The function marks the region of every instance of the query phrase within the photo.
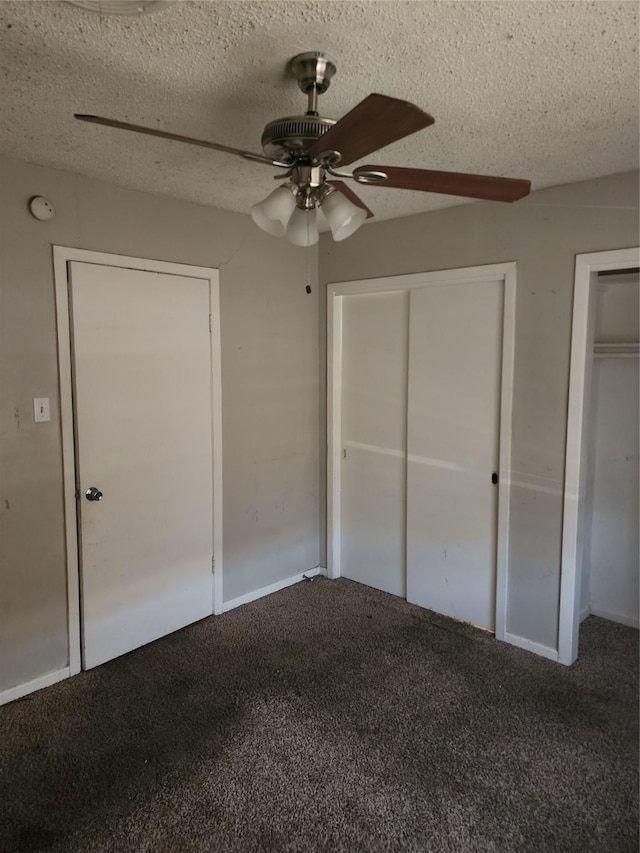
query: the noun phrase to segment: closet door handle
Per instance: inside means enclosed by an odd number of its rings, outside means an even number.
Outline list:
[[[491,476],[491,481],[494,485],[498,484],[498,478],[499,480],[498,473],[494,472],[493,472]]]

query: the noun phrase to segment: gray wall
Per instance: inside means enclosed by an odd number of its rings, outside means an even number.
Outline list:
[[[323,283],[513,261],[518,265],[512,466],[514,486],[512,491],[507,619],[507,631],[551,648],[557,647],[563,488],[574,264],[576,254],[638,245],[638,172],[633,172],[536,192],[517,204],[475,203],[405,218],[368,224],[348,240],[336,244],[324,235],[321,241],[319,276]]]
[[[64,666],[67,662],[66,591],[56,337],[51,245],[55,244],[220,268],[221,288],[224,473],[225,600],[325,562],[322,524],[319,556],[318,513],[324,521],[324,465],[326,453],[324,394],[324,293],[305,294],[307,267],[305,252],[261,233],[247,217],[123,189],[74,175],[0,158],[0,674],[0,691]],[[321,240],[320,275],[324,282],[516,260],[518,269],[513,468],[516,485],[513,491],[508,630],[545,645],[556,646],[564,457],[574,257],[577,253],[638,245],[637,172],[539,192],[514,206],[472,204],[393,221],[370,224],[343,243]],[[56,207],[56,217],[47,224],[31,219],[25,204],[33,194],[47,195]],[[32,397],[51,397],[52,422],[33,424]]]
[[[66,173],[0,158],[0,517],[1,521],[0,602],[0,691],[67,665],[66,591],[60,421],[51,244],[220,268],[222,345],[225,601],[318,565],[318,399],[318,291],[306,295],[307,253],[262,233],[244,216],[127,190]],[[37,222],[27,211],[27,200],[38,193],[54,203],[57,215],[51,222]],[[32,397],[51,397],[52,422],[33,424]],[[311,262],[314,278],[317,265],[315,252]]]

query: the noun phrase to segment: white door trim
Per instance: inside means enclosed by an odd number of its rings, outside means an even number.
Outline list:
[[[640,266],[640,248],[630,248],[602,252],[576,255],[569,383],[563,512],[558,655],[559,662],[569,665],[576,660],[578,652],[582,570],[582,532],[584,509],[585,474],[584,465],[587,449],[587,415],[589,404],[594,330],[593,287],[598,271]]]
[[[219,275],[217,269],[131,257],[53,245],[53,253],[60,394],[67,581],[68,608],[69,676],[78,673],[81,668],[79,568],[77,527],[74,421],[72,386],[72,348],[69,315],[68,263],[74,261],[203,279],[209,283],[211,314],[212,414],[213,502],[213,547],[215,560],[213,614],[223,613],[222,511],[222,450],[220,313],[219,304]]]
[[[500,440],[500,486],[498,506],[497,568],[496,585],[496,638],[504,640],[506,636],[506,608],[508,573],[509,517],[511,474],[511,436],[515,331],[516,262],[489,265],[345,282],[329,283],[327,290],[327,359],[327,422],[328,426],[327,469],[327,574],[332,579],[341,575],[340,555],[341,527],[341,413],[342,339],[342,297],[348,295],[413,289],[430,286],[437,286],[502,279],[504,284],[503,348],[501,386]]]

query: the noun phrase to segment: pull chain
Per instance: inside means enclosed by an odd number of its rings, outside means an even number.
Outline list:
[[[308,212],[307,215],[306,225],[307,229],[307,271],[306,279],[307,277],[306,292],[307,294],[311,294],[312,291],[310,279],[310,264],[311,246],[309,242],[310,220],[311,212]]]

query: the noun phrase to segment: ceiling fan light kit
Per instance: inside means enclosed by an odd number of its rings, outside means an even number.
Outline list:
[[[309,100],[306,114],[275,119],[267,124],[262,135],[263,155],[224,145],[92,115],[75,114],[80,120],[197,145],[285,169],[276,179],[284,179],[284,183],[251,209],[253,222],[272,236],[285,237],[296,246],[310,246],[318,241],[318,210],[323,212],[336,242],[352,235],[373,214],[359,197],[342,179],[352,180],[359,184],[506,202],[515,201],[530,193],[530,182],[526,180],[379,165],[363,165],[351,171],[342,171],[343,167],[362,159],[377,150],[433,124],[435,119],[412,103],[380,94],[371,94],[338,121],[319,116],[318,96],[326,91],[336,71],[336,63],[318,51],[299,54],[288,63],[288,68]]]
[[[285,236],[295,245],[308,246],[317,242],[319,238],[317,216],[318,208],[322,211],[329,225],[335,241],[343,240],[355,233],[367,218],[367,210],[355,204],[335,187],[328,183],[315,187],[309,193],[296,182],[288,182],[272,192],[267,198],[252,207],[251,214],[254,223],[270,235],[278,237]]]

